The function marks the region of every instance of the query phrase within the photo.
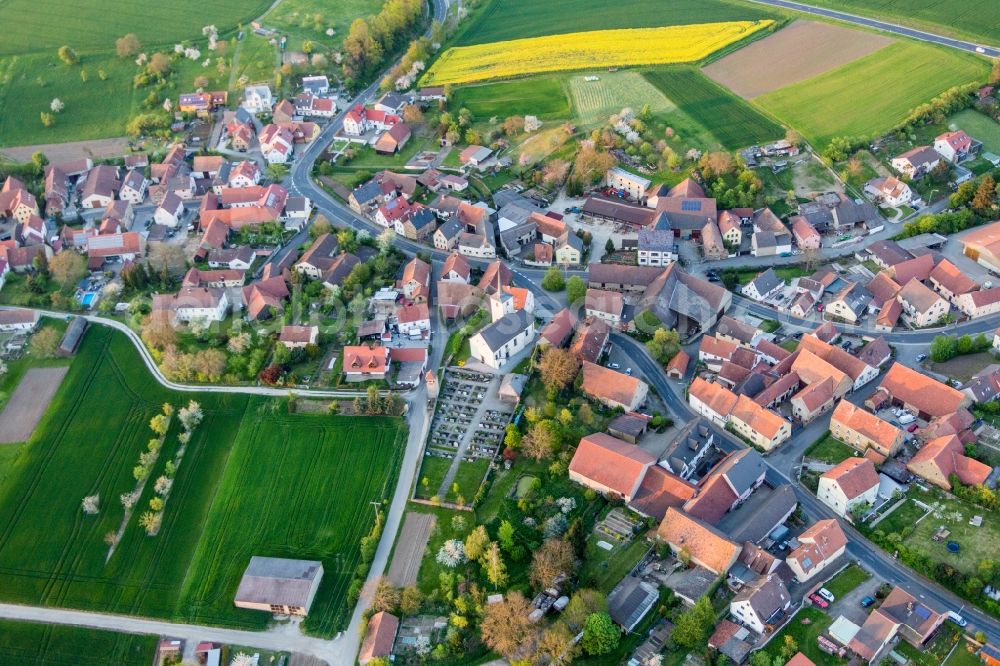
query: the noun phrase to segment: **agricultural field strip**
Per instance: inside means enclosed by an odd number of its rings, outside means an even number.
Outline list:
[[[638,113],[646,104],[653,114],[675,111],[677,107],[654,86],[644,79],[639,72],[632,71],[594,73],[595,80],[587,80],[587,75],[572,76],[569,81],[569,88],[577,118],[583,125],[591,125],[605,122],[611,114],[618,113],[625,107],[630,107]]]
[[[865,57],[814,77],[758,97],[752,102],[801,132],[812,143],[823,145],[835,136],[871,136],[885,132],[904,119],[910,111],[951,87],[984,79],[990,67],[987,62],[973,55],[923,44],[908,42],[897,42]]]
[[[422,78],[421,85],[438,85],[473,82],[539,73],[585,69],[597,67],[695,62],[720,49],[771,25],[773,21],[763,20],[758,22],[738,21],[677,26],[589,31],[450,48],[436,61]]]
[[[702,71],[711,78],[746,100],[813,77],[872,53],[893,43],[893,39],[879,34],[853,29],[832,23],[798,20],[773,34],[756,41],[704,67]]]

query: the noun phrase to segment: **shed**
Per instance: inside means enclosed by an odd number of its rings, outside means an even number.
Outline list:
[[[653,585],[632,576],[626,576],[611,592],[608,597],[608,607],[611,618],[626,631],[632,631],[652,608],[656,603],[659,597],[658,589]]]
[[[841,614],[831,625],[828,630],[829,635],[836,641],[847,646],[861,628]]]
[[[69,356],[75,353],[83,337],[87,327],[87,319],[77,316],[72,319],[58,347],[57,352],[58,356]]]

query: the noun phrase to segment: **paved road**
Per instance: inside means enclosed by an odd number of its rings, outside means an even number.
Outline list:
[[[767,481],[771,484],[791,484],[804,511],[813,520],[837,517],[849,538],[848,553],[875,574],[893,584],[899,584],[912,594],[925,601],[934,609],[940,611],[965,607],[962,613],[969,621],[968,632],[983,630],[992,641],[1000,640],[1000,622],[975,608],[949,591],[895,560],[881,549],[867,540],[848,523],[840,519],[811,493],[798,484],[787,460],[782,464],[769,455],[765,460],[768,464]],[[626,336],[617,333],[612,335],[613,343],[625,350],[677,419],[684,422],[696,417],[680,393],[682,384],[668,379],[658,363],[649,356],[643,345]],[[743,446],[719,428],[714,428],[721,446],[728,450]],[[800,432],[797,436],[782,446],[802,449],[816,437]]]
[[[823,8],[788,0],[750,0],[756,3],[817,15],[880,30],[934,44],[991,57],[1000,57],[1000,49],[985,45],[952,38],[876,19],[836,10]]]

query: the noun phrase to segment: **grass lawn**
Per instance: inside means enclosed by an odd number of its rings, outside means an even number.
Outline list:
[[[581,74],[570,78],[569,87],[578,119],[582,125],[597,125],[607,122],[610,115],[618,113],[625,107],[631,107],[637,114],[647,105],[653,114],[665,113],[676,110],[676,106],[637,71],[622,71],[620,72],[595,72],[591,75]],[[588,76],[596,76],[597,80],[587,81]]]
[[[711,80],[694,67],[686,66],[675,66],[656,69],[644,72],[643,76],[684,112],[702,125],[727,149],[736,149],[773,140],[782,137],[785,132],[782,127],[724,88]]]
[[[913,532],[904,542],[908,547],[919,550],[934,561],[946,563],[968,574],[975,573],[980,560],[989,558],[1000,541],[1000,525],[994,516],[988,511],[954,498],[946,498],[942,493],[934,492],[932,496],[920,495],[921,500],[936,507],[930,515],[915,526]],[[931,539],[940,526],[951,532],[947,540],[936,542]],[[956,541],[962,550],[957,555],[946,551],[946,541]],[[981,527],[970,527],[969,520],[975,515],[982,515],[984,519]],[[914,526],[914,521],[908,524]]]
[[[416,496],[422,499],[428,499],[438,493],[439,487],[451,465],[452,459],[433,456],[424,456],[420,471],[418,484],[416,490]],[[424,479],[428,481],[424,485]]]
[[[448,569],[436,561],[436,556],[442,545],[450,539],[458,539],[463,541],[476,525],[472,514],[466,511],[460,511],[437,507],[431,507],[409,503],[408,510],[413,513],[435,514],[437,519],[428,541],[428,545],[423,557],[419,571],[417,585],[423,593],[429,593],[437,588],[439,584],[439,574],[450,571],[462,572],[463,566],[453,569]],[[465,520],[465,530],[456,530],[451,520],[456,516],[460,516]]]
[[[356,18],[377,14],[383,3],[379,0],[339,0],[335,3],[324,2],[320,0],[283,0],[265,15],[263,23],[269,27],[277,28],[281,33],[288,36],[287,50],[300,50],[304,40],[310,40],[326,48],[336,48],[348,33],[351,22]],[[328,29],[333,29],[333,35],[326,35]]]
[[[140,636],[78,627],[0,620],[0,663],[25,665],[38,664],[86,666],[101,666],[105,664],[114,664],[124,666],[145,666],[152,661],[158,639],[158,636]]]
[[[579,574],[584,586],[594,588],[606,594],[610,592],[614,587],[639,561],[648,551],[651,546],[640,536],[636,536],[629,544],[622,546],[617,546],[611,551],[604,550],[596,545],[597,538],[591,536],[587,542],[585,560],[580,570]]]
[[[910,664],[917,666],[937,666],[943,662],[958,639],[957,627],[946,622],[929,643],[921,649],[916,648],[905,641],[900,641],[894,649],[909,660]],[[961,650],[963,646],[959,646],[956,651]]]
[[[729,268],[721,270],[720,274],[725,282],[727,277],[734,277],[737,284],[744,285],[753,280],[761,271],[757,268]],[[774,271],[777,276],[786,282],[799,277],[807,277],[813,273],[800,266],[788,266],[774,267]]]
[[[462,496],[466,503],[471,502],[482,483],[490,463],[487,459],[477,459],[473,462],[460,461],[453,483],[457,483],[459,487],[458,495]],[[454,500],[456,496],[449,487],[448,491],[449,499]]]
[[[807,606],[794,615],[776,637],[771,640],[764,651],[773,657],[777,657],[784,641],[784,636],[791,635],[795,640],[801,651],[818,666],[837,666],[846,663],[846,659],[841,659],[820,650],[816,640],[818,636],[823,634],[832,623],[833,618],[819,609]],[[809,620],[808,624],[801,623],[805,619]]]
[[[234,609],[231,596],[251,554],[321,558],[327,571],[309,619],[328,631],[342,623],[348,611],[344,603],[347,583],[355,568],[360,537],[372,526],[370,499],[383,499],[394,480],[402,447],[395,446],[399,420],[283,415],[283,401],[232,394],[177,394],[152,381],[132,345],[123,335],[92,325],[51,406],[0,488],[0,596],[4,601],[262,628],[268,615]],[[103,536],[119,527],[123,512],[117,498],[135,486],[131,471],[151,435],[147,423],[166,401],[178,407],[193,399],[201,404],[205,419],[195,431],[175,480],[158,536],[148,538],[138,524],[137,510],[109,561]],[[97,516],[84,517],[79,509],[82,497],[98,493],[102,509]],[[158,476],[179,445],[172,432],[151,475]],[[149,483],[140,504],[145,505],[153,491]]]
[[[856,564],[852,563],[823,586],[834,595],[838,599],[856,588],[871,577],[869,573]]]
[[[800,132],[815,145],[821,147],[837,136],[866,137],[883,133],[904,119],[911,110],[951,87],[985,78],[990,65],[973,55],[910,42],[899,42],[857,60],[814,77],[756,98],[755,103]],[[857,104],[856,99],[866,99],[866,104]]]
[[[834,438],[828,431],[824,436],[813,444],[804,452],[804,456],[833,464],[836,464],[854,455],[856,450]]]
[[[274,71],[277,64],[277,53],[276,46],[272,45],[268,39],[250,32],[238,45],[239,55],[234,64],[236,80],[245,77],[249,83],[267,83],[272,81],[274,77]]]
[[[925,0],[815,0],[812,4],[863,15],[876,17],[942,34],[968,37],[974,41],[984,41],[991,44],[1000,41],[1000,6],[992,0],[951,0],[947,3],[929,2]]]
[[[561,120],[571,118],[572,109],[567,92],[565,77],[557,76],[540,76],[524,79],[458,87],[454,89],[450,103],[452,109],[468,108],[476,120],[485,120],[495,116],[501,119],[514,115],[534,115],[544,120]]]
[[[788,338],[778,345],[790,352],[794,352],[797,348],[799,344],[799,340],[792,338]]]
[[[954,378],[964,382],[968,380],[987,366],[996,362],[991,352],[980,352],[976,353],[957,356],[944,362],[936,363],[932,362],[928,365],[934,372]]]
[[[974,651],[970,651],[971,644],[963,640],[957,645],[952,653],[944,662],[943,666],[978,666],[982,663],[976,655]]]
[[[905,527],[911,527],[923,516],[924,511],[912,501],[908,500],[876,525],[874,529],[880,530],[887,534],[898,533]]]
[[[519,38],[583,31],[623,28],[635,28],[741,20],[756,20],[775,17],[761,8],[739,4],[725,0],[672,0],[668,12],[654,0],[626,0],[611,7],[598,0],[551,0],[545,3],[534,0],[492,0],[489,6],[456,40],[460,45],[479,44]]]
[[[956,126],[984,144],[984,150],[1000,155],[1000,123],[983,114],[971,109],[967,109],[950,117],[947,122]]]

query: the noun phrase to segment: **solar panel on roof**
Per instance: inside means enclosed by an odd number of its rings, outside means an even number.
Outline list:
[[[921,605],[916,605],[915,611],[921,618],[925,620],[930,617],[930,611],[925,607]]]
[[[695,200],[686,200],[681,202],[681,210],[686,211],[701,211],[701,201]]]

